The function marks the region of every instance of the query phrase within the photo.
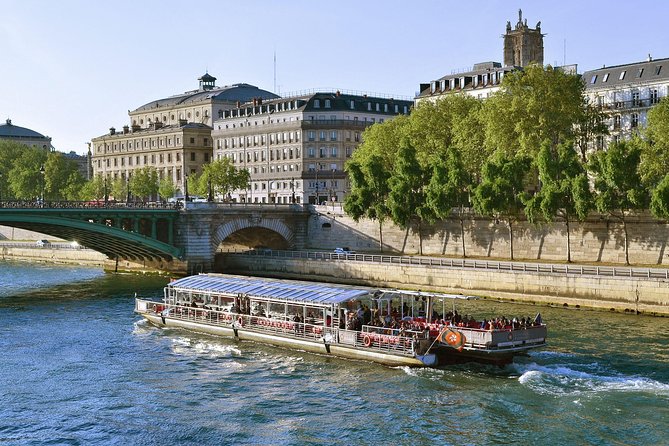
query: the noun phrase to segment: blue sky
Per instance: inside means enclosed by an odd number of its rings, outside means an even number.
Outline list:
[[[57,150],[85,153],[87,140],[128,123],[127,111],[150,101],[197,88],[197,78],[206,71],[218,78],[217,85],[247,82],[272,91],[274,87],[273,55],[276,51],[276,76],[277,94],[317,88],[335,88],[413,97],[420,84],[483,61],[502,61],[502,38],[507,20],[515,25],[519,7],[533,28],[539,20],[545,35],[545,63],[578,64],[579,71],[645,60],[649,53],[655,58],[669,58],[669,34],[666,30],[669,4],[663,0],[638,0],[630,4],[613,1],[549,1],[539,0],[459,2],[451,1],[316,1],[150,1],[0,0],[0,119],[12,118],[13,123],[51,136]]]

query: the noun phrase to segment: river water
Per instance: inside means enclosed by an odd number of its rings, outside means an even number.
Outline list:
[[[467,364],[440,370],[397,368],[273,348],[179,330],[153,328],[133,313],[133,295],[160,298],[166,278],[136,275],[110,275],[93,269],[0,262],[0,444],[137,445],[170,444],[194,445],[217,444],[291,445],[310,444],[489,445],[512,444],[591,445],[669,445],[669,319],[481,301],[457,302],[459,311],[479,315],[528,316],[540,310],[549,327],[550,346],[504,368]]]

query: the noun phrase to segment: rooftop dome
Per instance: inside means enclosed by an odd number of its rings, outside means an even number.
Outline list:
[[[29,138],[33,139],[40,138],[47,140],[49,138],[37,132],[30,129],[18,126],[12,124],[11,119],[7,119],[5,124],[0,125],[0,138],[7,138],[24,139]]]

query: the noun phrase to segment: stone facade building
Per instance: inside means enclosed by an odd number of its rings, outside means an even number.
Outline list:
[[[111,180],[120,178],[128,180],[134,170],[150,166],[156,168],[160,178],[171,178],[179,191],[183,191],[186,175],[200,172],[203,164],[211,161],[212,151],[211,126],[214,118],[223,116],[226,111],[236,108],[240,104],[257,98],[268,99],[277,98],[277,95],[248,84],[236,84],[229,86],[215,87],[216,78],[207,73],[198,79],[199,85],[198,89],[150,102],[134,110],[129,112],[130,124],[122,126],[122,131],[117,131],[113,126],[107,134],[92,139],[92,151],[91,156],[94,175],[102,175]]]
[[[392,118],[399,114],[408,114],[412,105],[412,101],[336,92],[317,92],[269,100],[258,100],[242,104],[237,108],[225,112],[222,118],[215,120],[212,135],[214,142],[214,158],[228,157],[237,168],[243,168],[249,171],[251,179],[248,189],[233,191],[227,199],[240,202],[267,203],[318,203],[342,201],[350,187],[344,168],[346,162],[361,141],[361,134],[366,127]]]
[[[417,104],[424,100],[435,101],[447,94],[461,93],[470,95],[480,99],[485,99],[500,88],[503,77],[508,73],[525,67],[531,63],[543,64],[544,58],[543,35],[540,27],[542,22],[538,22],[535,28],[530,28],[522,18],[522,11],[519,9],[519,21],[512,30],[511,23],[507,22],[504,38],[504,65],[498,62],[484,62],[476,64],[471,70],[465,70],[461,72],[455,72],[428,83],[421,83],[419,92],[416,98]],[[569,69],[575,71],[575,67]]]
[[[599,149],[607,147],[608,143],[628,139],[639,129],[646,125],[647,111],[665,97],[669,96],[669,58],[653,60],[650,54],[646,61],[606,67],[585,72],[583,76],[587,95],[591,103],[601,108],[607,117],[609,136],[600,136],[593,142],[594,148]]]
[[[12,141],[32,147],[40,147],[47,150],[53,150],[51,143],[51,138],[43,135],[33,130],[12,124],[11,119],[6,119],[5,124],[0,124],[0,140],[5,140]]]

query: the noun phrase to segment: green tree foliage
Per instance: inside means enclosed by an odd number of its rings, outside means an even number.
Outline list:
[[[471,184],[470,178],[465,169],[460,157],[460,152],[455,149],[451,148],[435,161],[433,165],[432,175],[426,188],[426,203],[434,217],[441,219],[447,219],[455,210],[460,223],[460,233],[463,257],[466,257],[466,249],[464,227],[464,218],[469,207],[469,196]]]
[[[8,171],[8,181],[9,189],[15,198],[23,200],[28,200],[40,198],[45,190],[46,173],[42,174],[40,170],[47,160],[48,152],[41,148],[30,147],[24,146],[12,164],[12,168]]]
[[[44,176],[45,184],[45,198],[49,200],[78,199],[78,191],[83,185],[84,181],[79,172],[77,164],[73,161],[66,158],[62,153],[56,152],[48,152],[44,167],[45,172]]]
[[[12,141],[2,140],[0,142],[0,197],[4,200],[16,198],[16,196],[10,186],[10,171],[12,170],[14,163],[20,156],[26,150],[27,146]]]
[[[377,154],[373,154],[363,160],[348,163],[346,167],[352,187],[352,191],[346,198],[344,202],[344,211],[356,221],[363,217],[378,221],[379,226],[380,250],[383,251],[383,223],[390,214],[390,210],[386,204],[389,192],[389,171],[384,168],[384,162],[381,156]],[[360,161],[366,163],[361,166]]]
[[[163,200],[167,200],[175,196],[176,190],[176,186],[173,181],[171,177],[165,176],[159,180],[158,187],[158,194]]]
[[[552,222],[556,217],[565,222],[567,237],[567,261],[571,263],[570,238],[570,221],[575,218],[581,222],[585,219],[592,207],[592,197],[585,167],[581,164],[579,157],[572,144],[566,143],[553,148],[547,141],[541,148],[535,161],[541,187],[537,192],[524,200],[526,216],[530,222],[535,223],[540,216],[547,221]]]
[[[647,126],[644,133],[645,141],[642,152],[640,170],[642,178],[645,184],[652,187],[659,183],[669,172],[669,98],[665,97],[656,105],[648,111],[647,118]]]
[[[102,176],[98,175],[83,184],[79,193],[79,199],[88,201],[91,200],[100,200],[104,199],[105,195],[105,182]]]
[[[229,158],[225,157],[221,159],[216,160],[204,166],[201,181],[205,182],[205,187],[206,195],[208,195],[209,184],[211,184],[212,192],[214,196],[219,196],[226,197],[232,190],[239,189],[245,189],[250,180],[250,175],[247,169],[239,169],[234,166]]]
[[[109,194],[113,197],[113,199],[120,202],[122,201],[126,201],[128,197],[129,187],[128,181],[121,177],[117,177],[111,181]]]
[[[624,234],[625,262],[629,264],[627,220],[630,213],[647,208],[649,193],[642,185],[639,170],[641,151],[637,140],[632,140],[610,145],[608,150],[595,153],[590,159],[590,168],[595,176],[594,186],[595,190],[595,203],[598,211],[605,213],[622,222]]]
[[[149,166],[136,170],[131,177],[129,186],[132,195],[145,199],[151,199],[152,197],[157,195],[158,189],[158,175],[156,169]]]
[[[392,221],[403,229],[409,229],[413,223],[417,223],[417,230],[419,237],[419,253],[422,254],[422,235],[421,227],[423,221],[434,221],[434,215],[425,200],[425,188],[430,176],[423,170],[416,157],[417,151],[406,138],[401,143],[394,168],[389,179],[390,188],[388,204]]]
[[[505,75],[501,89],[484,102],[482,111],[485,124],[485,142],[489,150],[500,150],[511,156],[519,151],[522,155],[535,156],[544,141],[549,141],[553,147],[568,140],[574,140],[575,124],[585,122],[586,104],[583,93],[584,85],[579,77],[548,66],[530,65],[522,71],[516,71]]]
[[[650,209],[654,216],[660,218],[669,219],[669,174],[667,174],[652,191],[650,205]]]
[[[483,165],[481,183],[475,188],[472,197],[474,207],[480,214],[491,216],[497,220],[502,219],[506,220],[509,228],[510,252],[510,258],[514,260],[513,245],[513,224],[519,217],[523,208],[522,202],[525,176],[531,164],[530,158],[521,156],[510,157],[500,151]]]

